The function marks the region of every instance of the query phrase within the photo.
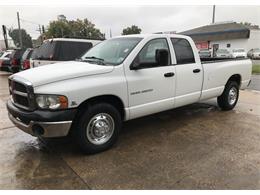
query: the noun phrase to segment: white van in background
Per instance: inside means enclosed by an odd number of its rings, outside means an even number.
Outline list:
[[[43,43],[40,47],[36,48],[31,57],[30,64],[31,68],[40,66],[48,64],[52,64],[57,62],[68,61],[74,60],[82,56],[84,53],[97,44],[101,42],[101,40],[92,40],[82,39],[60,38],[52,38],[54,39],[49,39],[44,41]]]

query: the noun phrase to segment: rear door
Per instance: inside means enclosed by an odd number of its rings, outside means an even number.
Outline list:
[[[176,86],[175,103],[175,107],[177,107],[199,101],[199,100],[201,93],[202,86],[203,80],[203,72],[200,61],[196,62],[194,54],[195,51],[192,48],[189,41],[187,39],[181,38],[171,38],[171,40],[174,50],[176,57]]]

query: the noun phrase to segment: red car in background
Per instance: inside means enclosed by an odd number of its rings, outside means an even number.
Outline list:
[[[11,71],[13,73],[19,72],[21,68],[21,62],[22,56],[25,51],[25,49],[15,49],[12,53],[10,57]]]
[[[21,60],[21,70],[25,70],[30,68],[30,60],[33,50],[32,48],[28,48],[23,54]]]

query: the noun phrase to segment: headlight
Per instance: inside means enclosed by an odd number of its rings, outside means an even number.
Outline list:
[[[63,109],[68,108],[68,102],[67,97],[58,95],[37,95],[36,98],[36,102],[39,108],[44,109],[53,109],[51,110],[59,109]]]

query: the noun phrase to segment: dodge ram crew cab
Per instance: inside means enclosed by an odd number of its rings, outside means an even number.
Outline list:
[[[239,89],[245,89],[250,81],[252,65],[249,59],[200,59],[196,46],[190,37],[170,34],[151,34],[149,35],[132,35],[116,37],[105,41],[90,49],[78,61],[71,61],[44,66],[20,72],[9,77],[9,86],[11,97],[7,104],[10,120],[20,129],[34,136],[47,137],[55,137],[71,135],[83,151],[89,153],[96,153],[107,149],[113,145],[118,137],[122,122],[144,116],[204,100],[216,97],[218,104],[222,110],[230,110],[234,108],[238,100],[239,94]]]

